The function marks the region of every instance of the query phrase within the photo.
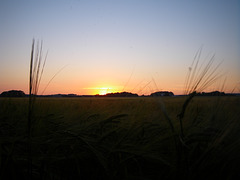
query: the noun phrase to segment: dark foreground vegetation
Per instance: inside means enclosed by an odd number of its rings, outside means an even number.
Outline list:
[[[240,110],[240,97],[194,97],[183,112],[184,103],[187,97],[164,97],[112,98],[94,98],[37,98],[31,116],[32,124],[30,137],[28,132],[29,108],[29,98],[0,98],[0,179],[28,179],[45,180],[52,179],[56,180],[73,179],[203,179],[240,179],[239,169],[240,165]]]

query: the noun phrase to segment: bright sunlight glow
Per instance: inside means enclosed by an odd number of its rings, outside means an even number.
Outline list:
[[[105,95],[109,93],[114,93],[118,92],[116,88],[111,87],[107,86],[103,86],[105,87],[101,87],[87,88],[83,88],[89,90],[92,92],[91,94]]]
[[[106,95],[108,93],[112,93],[112,88],[106,87],[102,87],[97,89],[98,91],[98,93],[96,94],[102,95]]]

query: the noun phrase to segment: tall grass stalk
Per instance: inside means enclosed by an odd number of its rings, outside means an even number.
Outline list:
[[[180,123],[181,130],[181,134],[182,138],[184,136],[183,131],[182,118],[183,120],[185,112],[187,108],[187,107],[197,92],[201,92],[202,91],[211,85],[215,82],[221,77],[222,77],[222,74],[219,74],[218,70],[223,61],[214,66],[213,63],[214,63],[215,55],[213,55],[203,69],[202,70],[203,64],[199,67],[199,64],[202,51],[202,47],[200,49],[196,54],[192,63],[191,67],[189,67],[189,71],[186,78],[185,93],[188,97],[185,101],[182,107],[180,114],[178,114],[178,116]],[[193,71],[192,73],[192,69],[194,69]]]
[[[179,128],[180,126],[179,132],[175,131],[178,129],[174,125],[173,120],[169,116],[161,99],[161,108],[173,134],[173,138],[176,149],[177,165],[177,172],[176,177],[180,177],[185,179],[189,178],[190,171],[189,162],[189,152],[190,150],[186,143],[183,120],[188,107],[190,103],[197,93],[200,92],[209,86],[222,76],[219,74],[218,70],[222,62],[214,66],[215,54],[210,58],[206,65],[202,64],[199,67],[202,51],[202,47],[197,52],[191,65],[188,72],[185,83],[185,94],[188,95],[182,106],[181,110],[177,117],[179,121]]]
[[[32,119],[36,97],[38,93],[40,83],[43,73],[47,57],[47,53],[46,55],[43,64],[42,63],[42,40],[39,48],[39,41],[35,50],[35,41],[33,38],[32,44],[31,57],[30,61],[30,65],[29,88],[29,100],[28,119],[28,135],[30,138],[31,134],[32,124],[34,119]],[[37,52],[34,52],[35,51]]]
[[[212,55],[212,56],[204,67],[203,63],[199,68],[199,64],[202,51],[201,47],[198,52],[196,54],[193,61],[186,78],[185,93],[185,94],[189,94],[183,105],[181,111],[178,115],[178,117],[180,125],[180,131],[179,135],[180,145],[179,149],[182,151],[177,153],[182,155],[183,160],[178,161],[180,162],[179,167],[183,167],[183,177],[188,180],[189,172],[189,164],[188,160],[189,156],[188,152],[190,151],[186,148],[188,148],[185,144],[184,128],[183,123],[183,119],[188,106],[189,105],[191,101],[197,93],[202,91],[211,85],[215,82],[222,76],[218,71],[219,67],[223,63],[221,62],[216,65],[213,64],[215,59],[215,55]],[[193,68],[193,73],[192,71]]]
[[[29,95],[28,114],[27,130],[28,146],[28,169],[29,179],[32,179],[32,131],[34,120],[35,122],[34,115],[34,110],[36,99],[36,95],[37,95],[40,83],[43,73],[46,61],[47,55],[46,53],[46,55],[43,64],[42,63],[42,40],[39,48],[39,43],[38,41],[36,49],[35,47],[35,39],[33,39],[32,44],[31,56],[30,63],[30,70],[29,75],[30,73],[29,80]]]

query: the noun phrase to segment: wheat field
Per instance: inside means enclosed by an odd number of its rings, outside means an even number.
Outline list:
[[[29,155],[31,160],[31,179],[211,179],[215,178],[236,179],[240,175],[238,169],[240,162],[240,122],[240,97],[194,97],[188,106],[182,120],[182,130],[180,125],[178,116],[187,97],[168,97],[158,98],[148,97],[126,98],[51,98],[37,98],[32,114],[31,145],[31,151],[30,156],[28,149],[29,143],[27,134],[28,112],[28,98],[0,98],[0,119],[1,157],[0,162],[1,168],[0,179],[10,179],[29,178]]]

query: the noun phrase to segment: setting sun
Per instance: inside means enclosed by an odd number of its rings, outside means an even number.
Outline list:
[[[106,95],[108,93],[112,93],[112,88],[106,87],[102,87],[97,89],[98,91],[98,93],[96,94],[102,95]]]
[[[83,89],[86,89],[90,94],[97,95],[95,94],[101,95],[105,95],[109,93],[114,93],[119,92],[116,87],[103,86],[103,87],[86,88]]]

